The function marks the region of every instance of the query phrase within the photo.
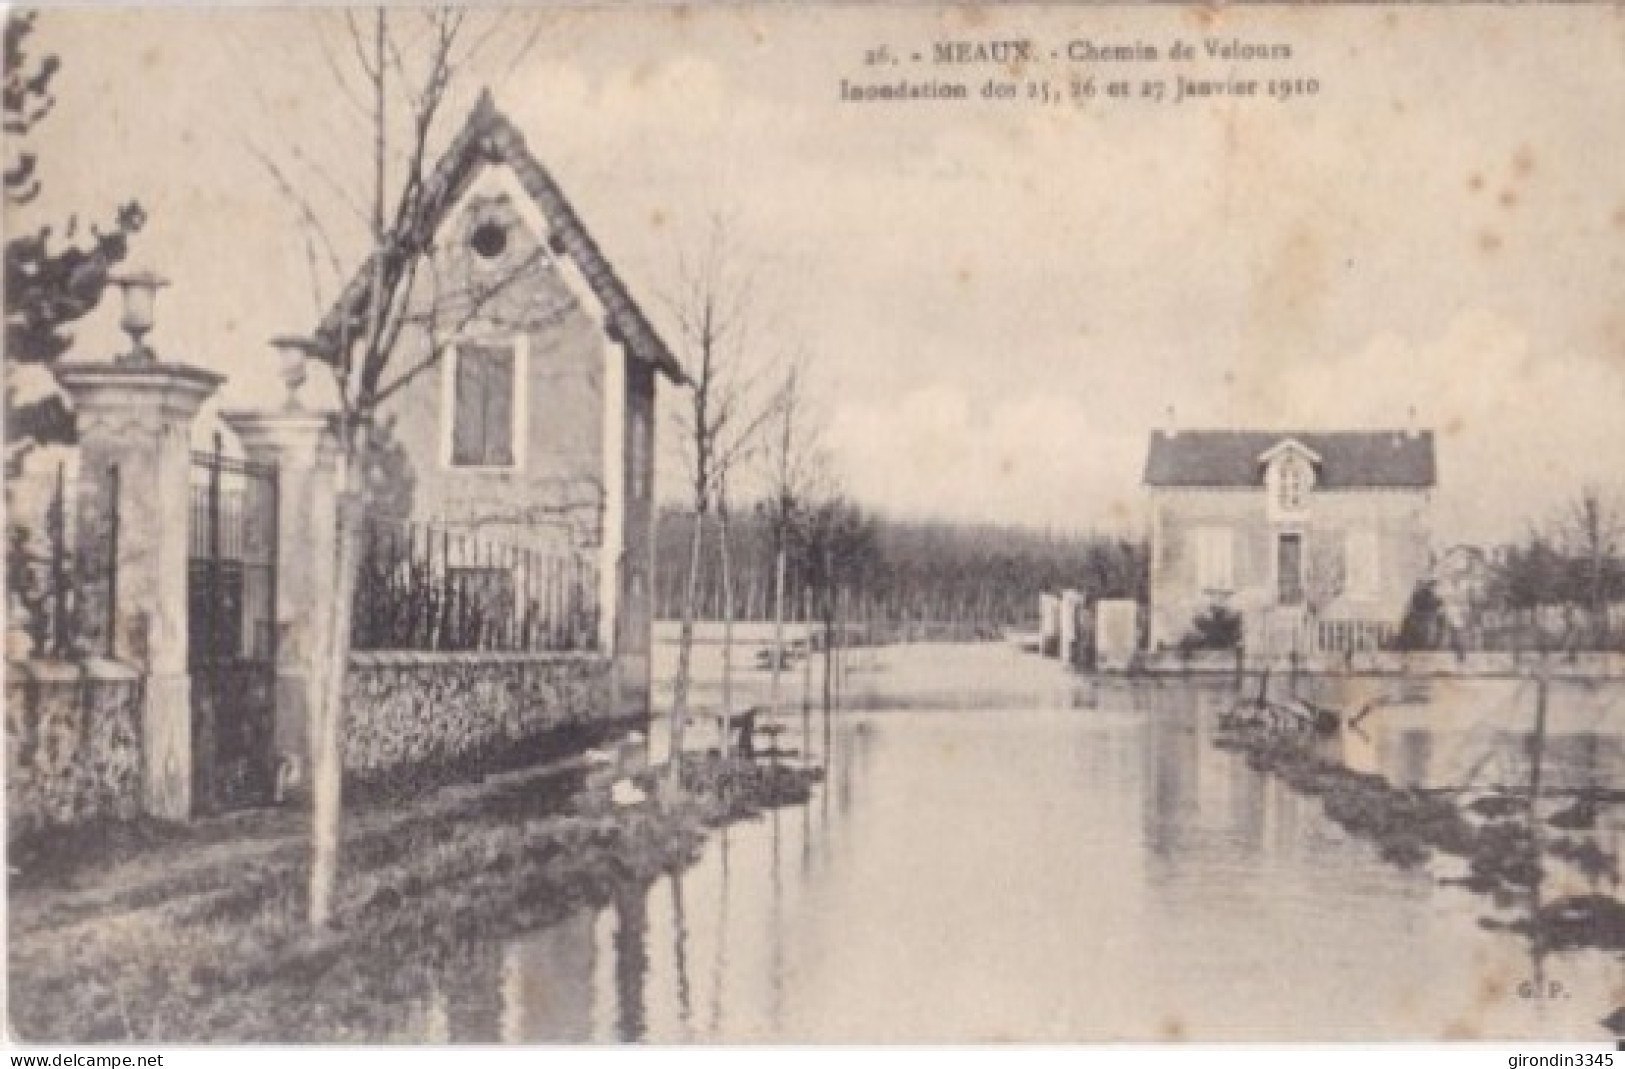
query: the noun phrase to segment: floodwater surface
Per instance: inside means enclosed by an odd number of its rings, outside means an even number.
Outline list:
[[[1230,698],[1222,683],[1079,681],[1034,658],[1018,665],[1024,678],[1049,680],[1026,699],[982,708],[869,708],[839,713],[831,727],[831,776],[810,802],[714,834],[697,866],[605,907],[479,955],[458,982],[486,1012],[447,1022],[453,1038],[685,1042],[1225,1040],[1608,1038],[1599,1021],[1625,1000],[1621,955],[1587,951],[1531,956],[1527,939],[1480,926],[1481,918],[1516,919],[1518,909],[1437,881],[1438,871],[1398,869],[1330,822],[1319,805],[1211,744],[1213,719]],[[1509,707],[1499,723],[1449,716],[1429,735],[1424,703],[1368,719],[1369,761],[1399,779],[1521,774],[1522,698],[1509,680],[1492,693]],[[1554,694],[1552,776],[1560,782],[1621,784],[1620,732],[1605,730],[1609,697]],[[927,653],[971,674],[977,657],[994,673],[1020,654],[1005,649],[943,648]],[[884,681],[852,681],[850,694],[881,694]],[[1623,846],[1617,824],[1604,831],[1604,846]]]

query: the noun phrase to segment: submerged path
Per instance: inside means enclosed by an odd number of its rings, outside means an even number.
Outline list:
[[[557,932],[513,950],[509,973],[556,987],[574,975],[592,1035],[672,1041],[1237,1039],[1324,1040],[1415,1038],[1608,1037],[1598,1022],[1617,1004],[1625,973],[1617,954],[1550,954],[1537,975],[1564,993],[1550,1000],[1525,997],[1538,972],[1522,937],[1483,929],[1481,919],[1508,919],[1483,897],[1442,883],[1428,869],[1401,870],[1327,818],[1322,805],[1211,745],[1211,730],[1228,699],[1224,686],[1174,680],[1090,681],[1010,648],[920,647],[884,653],[848,681],[861,709],[839,715],[829,784],[806,810],[734,829],[677,880],[661,880],[628,924],[625,910],[600,912],[569,937]],[[1448,773],[1486,738],[1516,750],[1519,724],[1471,725],[1461,710],[1439,708],[1440,734],[1398,717],[1369,757],[1399,774]],[[514,1038],[545,1038],[564,1024],[538,1011],[509,1018]],[[630,929],[647,952],[629,975],[616,953],[617,934]],[[1617,738],[1566,750],[1618,761]],[[1428,708],[1406,713],[1425,724]]]

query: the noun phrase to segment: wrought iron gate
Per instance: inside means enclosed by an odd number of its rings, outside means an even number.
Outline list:
[[[276,467],[223,456],[218,435],[212,453],[193,453],[189,540],[188,597],[189,654],[192,688],[193,795],[195,808],[206,813],[265,804],[272,798],[277,644],[275,613],[277,580],[278,478]]]

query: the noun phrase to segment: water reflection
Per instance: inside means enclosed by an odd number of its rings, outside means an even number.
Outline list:
[[[711,990],[709,1028],[709,1033],[714,1035],[719,1032],[722,1018],[722,981],[728,959],[727,946],[728,926],[726,922],[728,914],[729,868],[729,840],[731,832],[729,828],[723,828],[718,833],[718,845],[720,864],[720,875],[718,881],[718,908],[714,941],[715,951],[710,978]]]
[[[502,973],[503,1004],[500,1037],[504,1042],[524,1042],[542,1039],[558,1042],[584,1042],[594,1038],[594,984],[597,950],[597,914],[586,911],[508,946]]]
[[[1356,759],[1399,785],[1431,788],[1496,787],[1523,788],[1531,775],[1529,745],[1534,718],[1536,686],[1534,679],[1404,679],[1388,677],[1331,677],[1303,681],[1307,698],[1345,711],[1368,711],[1352,744],[1374,750]],[[1625,738],[1618,729],[1620,709],[1625,705],[1625,688],[1616,682],[1564,680],[1552,682],[1542,779],[1552,788],[1564,790],[1617,783],[1625,761]]]
[[[681,873],[674,873],[668,881],[673,920],[672,928],[673,940],[673,953],[677,983],[677,997],[679,1021],[685,1032],[689,1031],[691,1015],[690,983],[688,975],[686,946],[688,935],[683,898],[683,878]]]
[[[830,779],[808,804],[717,832],[696,866],[470,963],[458,984],[502,993],[489,1038],[552,1042],[637,1040],[722,1042],[1172,1039],[1602,1038],[1597,1022],[1617,999],[1618,963],[1599,953],[1532,953],[1527,939],[1478,927],[1485,899],[1386,864],[1327,820],[1318,804],[1210,745],[1210,726],[1229,698],[1224,684],[1141,685],[1107,681],[1078,688],[1089,700],[967,711],[842,712],[829,726]],[[1486,743],[1517,772],[1526,731],[1514,718],[1489,726],[1444,708],[1394,705],[1331,741],[1348,765],[1421,784],[1461,774]],[[1555,705],[1551,783],[1620,783],[1625,766],[1616,738],[1585,738]],[[447,1000],[450,1031],[458,1039],[479,1024],[478,999],[465,991]],[[1561,983],[1570,997],[1549,1001],[1519,997],[1521,983]]]

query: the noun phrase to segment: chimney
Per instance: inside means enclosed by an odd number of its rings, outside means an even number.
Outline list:
[[[1410,405],[1407,410],[1407,418],[1405,432],[1407,438],[1414,439],[1419,436],[1419,431],[1417,409],[1415,405]]]
[[[1172,404],[1166,407],[1166,436],[1171,439],[1176,438],[1178,433],[1178,426],[1176,416],[1176,409]]]

